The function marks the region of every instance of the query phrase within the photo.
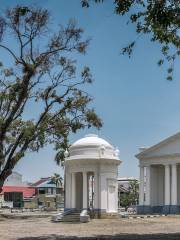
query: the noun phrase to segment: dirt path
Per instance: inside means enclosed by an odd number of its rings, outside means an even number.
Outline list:
[[[43,239],[57,240],[65,236],[71,236],[70,240],[71,239],[75,239],[75,236],[80,237],[97,237],[95,238],[104,236],[104,239],[169,239],[180,239],[180,217],[159,217],[161,218],[141,219],[122,219],[112,220],[108,219],[104,220],[93,220],[88,223],[79,223],[75,224],[67,223],[51,223],[50,218],[46,218],[20,219],[5,219],[0,221],[0,240],[21,240],[19,239],[28,240],[32,239],[37,240],[45,240]]]

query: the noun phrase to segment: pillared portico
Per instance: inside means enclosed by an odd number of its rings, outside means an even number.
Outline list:
[[[140,177],[140,189],[139,200],[138,213],[163,213],[180,214],[180,133],[168,138],[161,142],[149,148],[141,148],[140,153],[135,156],[139,159]]]

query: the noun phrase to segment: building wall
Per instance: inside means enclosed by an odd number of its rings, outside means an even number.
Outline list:
[[[146,157],[155,157],[169,155],[167,156],[177,154],[180,152],[180,147],[179,149],[180,143],[180,138],[174,138],[176,139],[166,142],[168,143],[163,144],[155,149],[146,154]]]
[[[102,165],[100,168],[100,209],[108,211],[117,211],[118,207],[118,187],[117,178],[118,172],[117,167],[118,166],[110,164],[112,165]],[[113,189],[113,193],[112,195],[112,191]],[[112,196],[113,194],[114,196]]]
[[[1,208],[4,201],[4,195],[2,194],[0,194],[0,208]]]
[[[5,186],[27,186],[27,183],[23,182],[22,179],[22,175],[16,172],[14,172],[5,180],[4,185]]]
[[[70,182],[71,177],[71,173],[74,172],[78,173],[87,172],[97,173],[99,182],[98,189],[98,200],[97,198],[98,205],[98,209],[109,212],[108,211],[108,206],[112,205],[115,207],[111,208],[114,212],[116,211],[117,213],[118,205],[118,185],[117,181],[118,169],[116,164],[99,164],[94,161],[93,164],[91,162],[90,164],[86,163],[85,164],[81,163],[80,165],[76,164],[73,164],[69,166],[66,166],[66,190],[65,188],[66,194],[66,208],[72,208],[71,199],[71,180]],[[81,178],[80,180],[80,174],[79,177],[76,177],[76,182],[78,181],[79,185],[76,184],[76,197],[76,201],[80,201],[82,200],[82,185],[83,183]],[[112,189],[114,192],[114,197],[112,197]],[[114,201],[110,203],[109,201]],[[109,191],[109,196],[108,194]],[[80,196],[81,193],[81,198]],[[80,202],[79,203],[80,206]]]
[[[27,209],[33,209],[38,208],[38,206],[37,201],[33,200],[29,200],[31,201],[24,201],[24,208]]]
[[[180,165],[178,166],[177,167],[177,204],[180,205]]]
[[[151,205],[154,206],[160,206],[164,205],[164,166],[151,166],[151,185],[150,189]]]

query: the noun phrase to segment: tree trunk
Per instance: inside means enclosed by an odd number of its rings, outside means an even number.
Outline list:
[[[3,170],[0,174],[0,194],[2,192],[2,188],[4,184],[5,181],[10,174],[11,176],[12,170],[5,170],[7,171]]]
[[[0,193],[1,193],[3,189],[2,188],[4,183],[5,182],[1,180],[1,177],[0,180]]]

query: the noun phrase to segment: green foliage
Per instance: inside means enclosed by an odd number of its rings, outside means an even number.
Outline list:
[[[161,66],[165,60],[169,63],[169,67],[167,73],[168,74],[167,79],[172,80],[175,59],[179,56],[180,52],[180,37],[179,33],[180,25],[180,0],[125,0],[113,0],[115,14],[123,16],[126,15],[128,16],[128,24],[131,23],[135,25],[136,31],[139,36],[143,34],[149,34],[152,42],[157,42],[162,46],[161,51],[163,59],[158,61],[158,65]],[[126,54],[130,57],[137,41],[137,39],[135,39],[127,46],[122,49],[122,54]],[[82,6],[85,7],[90,7],[90,4],[94,2],[97,3],[101,3],[105,0],[81,0]],[[169,71],[170,68],[173,71]]]
[[[1,58],[0,67],[0,187],[12,171],[17,162],[30,151],[37,151],[48,144],[53,144],[57,154],[55,159],[59,165],[64,161],[64,152],[69,146],[68,137],[71,132],[75,133],[80,129],[93,126],[100,129],[102,122],[93,109],[89,108],[88,106],[92,99],[84,90],[84,86],[92,83],[92,76],[89,68],[86,65],[79,74],[77,70],[76,54],[85,54],[90,41],[83,38],[83,30],[76,26],[75,22],[70,20],[66,27],[61,26],[56,28],[56,33],[51,29],[49,12],[45,9],[17,5],[16,7],[8,9],[0,19],[0,51],[5,51],[11,58],[7,68]],[[12,47],[7,40],[10,33],[13,38],[16,52]],[[25,114],[31,105],[29,119]]]
[[[131,206],[131,200],[129,196],[129,194],[123,194],[122,196],[121,194],[120,201],[120,206],[126,209],[130,206]]]
[[[126,209],[131,206],[133,205],[137,205],[139,196],[139,184],[137,180],[133,181],[135,180],[130,180],[129,183],[129,187],[128,192],[121,195],[120,198],[120,204],[121,206],[126,208]]]
[[[83,7],[90,7],[90,1],[88,0],[81,0],[82,6]],[[94,0],[95,3],[100,3],[104,1],[105,0]]]
[[[54,173],[54,174],[51,178],[51,183],[52,183],[56,184],[56,187],[62,186],[63,182],[63,178],[59,175],[61,174]]]

